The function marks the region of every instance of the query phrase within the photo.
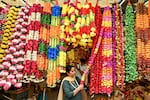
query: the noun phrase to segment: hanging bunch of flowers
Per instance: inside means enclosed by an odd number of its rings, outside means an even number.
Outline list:
[[[5,56],[4,54],[2,60],[2,64],[0,68],[0,79],[1,77],[0,83],[0,87],[3,87],[4,90],[8,90],[12,85],[17,88],[20,88],[22,85],[21,80],[23,76],[22,70],[23,68],[23,62],[24,60],[22,56],[25,52],[22,49],[19,44],[23,41],[15,35],[19,35],[14,33],[14,31],[16,31],[20,29],[20,28],[16,27],[19,25],[19,21],[17,19],[18,14],[18,13],[20,10],[19,8],[11,7],[9,13],[8,11],[8,16],[6,20],[4,34],[2,40],[1,49],[5,51],[6,48]],[[17,56],[14,54],[18,53],[18,55]],[[23,11],[19,12],[21,13]],[[23,10],[22,8],[21,9],[22,10]],[[20,17],[20,13],[19,16]],[[17,22],[15,21],[17,20]]]
[[[150,47],[149,36],[149,21],[148,16],[147,9],[144,4],[143,2],[139,2],[137,6],[136,20],[136,24],[137,40],[137,57],[138,69],[140,76],[146,77],[148,79],[150,71],[150,56],[149,49],[150,51],[149,45]]]
[[[102,72],[101,85],[102,93],[107,93],[110,97],[111,92],[112,94],[113,88],[113,63],[112,65],[113,61],[112,63],[113,54],[112,41],[112,16],[110,7],[105,7],[104,10],[103,15],[103,19],[102,26],[104,30],[103,32],[102,47],[102,54],[101,52],[102,59],[101,57],[102,61]]]
[[[137,79],[138,74],[137,69],[136,54],[136,46],[135,48],[136,42],[136,36],[134,28],[135,26],[135,19],[134,19],[135,17],[132,6],[130,5],[132,4],[128,4],[126,8],[125,15],[126,15],[125,18],[125,81],[127,82],[131,82]]]
[[[44,2],[43,13],[42,11],[41,20],[41,25],[39,37],[38,52],[38,60],[37,58],[38,66],[37,64],[38,68],[38,69],[43,70],[47,70],[48,68],[48,62],[47,51],[49,42],[50,34],[50,27],[51,11],[51,4],[48,2]]]
[[[47,83],[48,87],[52,87],[50,88],[56,87],[56,82],[59,82],[60,77],[59,62],[59,56],[58,58],[59,52],[59,42],[60,26],[60,20],[61,12],[61,8],[58,4],[58,1],[56,0],[56,4],[53,8],[52,6],[52,10],[51,23],[50,29],[51,27],[50,32],[50,40],[48,50],[48,56],[49,62],[48,62],[49,64],[47,74],[48,72],[47,77]]]
[[[97,94],[100,93],[101,89],[101,59],[100,61],[101,57],[101,48],[99,48],[98,52],[94,61],[94,63],[90,70],[90,95],[95,94],[93,93]],[[102,14],[100,6],[98,4],[98,0],[97,1],[97,3],[95,9],[95,20],[96,28],[97,32],[96,30],[96,35],[94,39],[93,40],[92,48],[92,52],[90,53],[94,53],[93,50],[95,49],[96,45],[97,41],[98,43],[98,38],[100,37],[100,33],[99,35],[101,29],[102,19]],[[94,54],[90,54],[92,55]]]
[[[81,22],[80,33],[82,37],[80,40],[79,44],[84,47],[90,47],[91,49],[92,45],[92,41],[93,42],[92,38],[96,36],[96,32],[95,21],[95,9],[92,4],[93,3],[89,3],[88,0],[86,0],[85,6],[84,4],[81,10]]]
[[[4,33],[4,26],[6,21],[7,15],[8,12],[6,8],[0,8],[0,44],[2,41],[2,36]]]
[[[19,10],[19,8],[13,7],[12,6],[9,10],[6,21],[4,29],[4,34],[2,38],[2,43],[0,45],[0,62],[1,64],[3,60],[2,60],[5,55],[5,50],[9,47],[8,44],[10,42],[12,34],[13,34],[15,26],[16,26],[15,23],[16,22]]]
[[[37,69],[37,57],[38,43],[40,28],[40,23],[42,8],[40,4],[33,4],[32,8],[31,6],[29,10],[30,11],[29,14],[29,28],[28,26],[29,32],[27,36],[26,43],[26,53],[25,62],[24,75],[25,73],[24,77],[24,81],[26,82],[30,82],[31,81],[37,83],[41,82],[43,81],[42,76],[42,72]]]
[[[123,22],[122,13],[120,8],[118,4],[115,6],[117,7],[116,10],[116,57],[115,55],[116,59],[116,74],[117,80],[116,84],[119,88],[123,88],[125,84],[124,82],[125,76],[124,78],[125,74],[125,68],[124,53],[124,39],[123,26]]]

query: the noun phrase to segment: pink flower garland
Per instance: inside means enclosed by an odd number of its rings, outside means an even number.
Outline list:
[[[1,81],[1,86],[4,86],[4,91],[5,90],[8,90],[12,85],[17,88],[20,88],[22,86],[22,82],[23,74],[22,72],[24,67],[24,63],[25,45],[26,36],[27,32],[27,28],[28,22],[24,17],[26,17],[27,14],[28,16],[28,11],[29,11],[27,7],[21,7],[21,12],[20,10],[18,18],[16,22],[16,26],[14,30],[14,34],[12,35],[12,39],[10,43],[9,42],[9,47],[6,51],[6,55],[3,59],[3,61],[2,65],[5,70],[1,71],[0,75],[6,76],[6,80],[2,80]],[[6,84],[4,85],[3,84],[4,81],[6,81]]]

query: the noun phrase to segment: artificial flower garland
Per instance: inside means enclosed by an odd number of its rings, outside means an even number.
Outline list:
[[[18,22],[18,20],[16,24],[17,16],[18,16],[18,12],[20,11],[20,8],[11,7],[10,9],[10,13],[9,11],[8,16],[5,28],[6,29],[4,34],[3,36],[2,45],[1,43],[1,48],[7,47],[5,52],[6,56],[4,55],[2,64],[0,70],[1,68],[0,77],[1,77],[0,84],[1,82],[0,87],[4,87],[3,88],[5,91],[9,89],[12,85],[17,88],[20,88],[22,85],[21,80],[23,76],[22,70],[23,68],[23,66],[19,65],[23,63],[22,61],[24,61],[22,57],[19,55],[18,57],[14,56],[14,53],[18,51],[19,53],[21,53],[19,52],[24,53],[18,45],[18,49],[16,46],[21,42],[21,40],[22,39],[17,39],[13,38],[15,37],[15,34],[13,34],[13,31],[15,31],[19,28],[17,28]],[[10,41],[8,45],[8,37],[9,39],[11,38],[12,39],[11,42]],[[6,42],[4,45],[4,41]],[[8,36],[6,35],[9,34]],[[12,38],[11,36],[12,34]],[[19,42],[18,40],[19,40],[20,40]],[[13,14],[15,15],[12,15]],[[10,38],[9,37],[10,35]],[[8,48],[9,47],[11,48]],[[20,50],[22,51],[19,51]],[[19,67],[20,66],[22,67]]]
[[[31,81],[37,83],[41,82],[43,81],[42,76],[42,72],[37,69],[37,57],[38,43],[40,28],[40,23],[42,8],[40,4],[34,4],[32,5],[34,6],[30,7],[29,18],[29,23],[30,23],[28,28],[29,30],[29,34],[27,35],[26,50],[25,68],[24,69],[25,74],[24,78],[28,81],[25,82],[29,82]]]
[[[48,2],[44,2],[43,13],[42,11],[41,21],[41,25],[42,25],[40,29],[39,39],[38,50],[38,60],[37,58],[38,62],[37,60],[38,64],[38,69],[43,70],[47,70],[48,68],[48,60],[47,51],[49,42],[50,34],[50,26],[51,10],[51,4]]]
[[[2,38],[2,42],[0,46],[0,62],[1,64],[3,60],[2,60],[5,55],[6,50],[5,52],[5,50],[9,47],[8,44],[11,39],[11,34],[12,36],[15,26],[15,22],[16,22],[19,10],[19,8],[13,7],[11,7],[8,13],[4,29],[4,34]]]
[[[97,55],[94,61],[94,63],[90,70],[90,95],[95,94],[93,93],[97,94],[100,93],[101,89],[101,59],[100,61],[101,57],[101,49],[99,48]],[[100,37],[99,33],[100,33],[102,21],[102,14],[100,6],[98,4],[98,0],[97,1],[97,3],[95,9],[95,20],[96,28],[97,32],[96,30],[96,35],[93,40],[92,49],[92,53],[94,53],[93,50],[95,49],[96,45],[97,42],[99,37]]]
[[[84,74],[82,76],[80,85],[81,83],[82,85],[85,79],[85,74],[87,74],[87,73],[93,64],[99,49],[101,48],[99,47],[102,47],[102,51],[101,53],[102,59],[101,57],[102,61],[102,68],[101,85],[101,93],[107,93],[109,97],[113,90],[113,80],[112,75],[113,77],[112,60],[112,55],[113,57],[112,50],[112,21],[111,21],[112,19],[110,7],[105,7],[104,9],[103,16],[101,32],[99,33],[99,37],[95,47],[92,54],[89,59],[88,63],[87,68],[84,72]]]
[[[61,82],[59,81],[60,77],[59,64],[59,56],[58,58],[59,50],[59,42],[60,26],[60,21],[61,11],[61,7],[57,4],[53,7],[52,8],[51,24],[50,29],[51,27],[50,34],[50,40],[48,50],[48,58],[49,60],[48,65],[49,63],[47,74],[48,72],[47,77],[47,86],[51,88],[56,87],[56,82]]]
[[[134,19],[135,17],[132,6],[130,5],[132,4],[128,4],[126,8],[125,15],[126,15],[125,20],[125,81],[127,82],[131,82],[137,79],[138,74],[137,69],[136,54],[136,46],[135,48],[136,42],[136,36],[134,28],[135,24],[135,20]]]
[[[2,36],[4,32],[4,25],[6,21],[7,15],[8,12],[6,8],[0,8],[0,44],[2,41]]]
[[[117,48],[116,43],[116,26],[117,20],[116,22],[117,18],[115,17],[117,17],[116,13],[117,15],[117,11],[116,4],[115,4],[112,9],[113,9],[112,22],[112,42],[113,40],[112,44],[112,48],[113,52],[112,50],[113,54],[113,57],[112,55],[113,58],[112,57],[113,70],[113,86],[117,85],[116,84],[116,73],[115,75],[116,71],[116,63],[117,65],[116,58],[116,46]]]
[[[108,95],[109,97],[111,93],[112,93],[113,89],[113,64],[111,63],[113,63],[112,59],[113,61],[113,57],[112,38],[113,38],[112,35],[112,18],[111,11],[110,7],[105,7],[104,10],[103,15],[103,19],[102,26],[104,29],[102,43],[102,54],[101,52],[102,59],[101,57],[102,61],[102,74],[101,85],[102,93],[107,93]]]
[[[150,51],[149,53],[150,49],[149,34],[148,30],[149,31],[148,27],[149,29],[149,23],[148,14],[145,6],[143,2],[139,2],[137,6],[136,20],[136,24],[137,40],[137,59],[138,67],[138,71],[140,75],[140,76],[144,77],[148,79],[150,71]]]
[[[116,73],[117,79],[116,86],[117,86],[122,89],[123,88],[125,84],[124,82],[125,76],[124,78],[125,74],[125,68],[124,53],[124,41],[123,43],[124,39],[123,26],[123,22],[122,13],[120,8],[118,4],[117,3],[116,8],[117,6],[116,11],[117,9],[116,14]]]

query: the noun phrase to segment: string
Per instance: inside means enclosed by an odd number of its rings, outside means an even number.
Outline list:
[[[76,6],[78,2],[78,0],[76,0],[75,3]]]
[[[130,0],[128,0],[128,5],[132,5],[131,4]]]
[[[35,0],[35,3],[39,3],[39,0]]]
[[[109,5],[108,0],[106,0],[106,5]]]
[[[98,5],[98,1],[100,0],[97,0],[96,3],[96,5]]]
[[[58,5],[58,0],[56,0],[56,5]]]
[[[86,0],[85,4],[88,4],[88,0]]]

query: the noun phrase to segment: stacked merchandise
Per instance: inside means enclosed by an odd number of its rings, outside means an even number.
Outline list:
[[[37,60],[38,64],[38,69],[43,70],[47,70],[48,68],[48,62],[47,51],[49,42],[50,34],[50,26],[51,10],[51,4],[48,2],[44,2],[43,13],[42,11],[41,21],[41,25],[39,37],[38,52],[38,60],[37,58],[38,62]]]
[[[136,36],[134,28],[135,26],[135,18],[132,6],[130,5],[132,4],[128,4],[126,8],[125,15],[125,81],[127,82],[131,82],[137,79],[138,74],[137,69],[136,54]]]
[[[52,87],[50,88],[56,87],[56,82],[59,82],[60,77],[59,62],[59,42],[60,26],[60,20],[61,12],[61,8],[58,4],[53,7],[52,8],[51,24],[50,29],[50,40],[48,50],[48,57],[49,61],[48,64],[47,79],[47,83],[48,87]]]
[[[18,13],[20,10],[20,9],[15,7],[11,7],[8,13],[6,21],[5,26],[4,34],[2,38],[2,42],[0,46],[1,57],[1,61],[2,65],[0,67],[1,70],[0,75],[1,80],[0,81],[0,87],[3,87],[4,90],[8,90],[12,85],[16,87],[16,88],[20,88],[22,85],[21,80],[23,76],[22,69],[23,71],[23,63],[24,61],[23,56],[25,52],[23,50],[22,45],[24,48],[24,45],[25,37],[23,33],[24,33],[24,28],[23,30],[19,27],[22,27],[17,19],[18,14]],[[22,7],[20,13],[24,11]],[[19,17],[21,16],[19,13]],[[26,12],[25,10],[24,14]],[[17,24],[16,21],[16,19],[17,20]],[[15,33],[13,32],[16,31]],[[20,32],[20,36],[19,34]]]
[[[43,81],[42,76],[42,72],[38,70],[37,65],[37,57],[38,43],[40,28],[40,23],[42,8],[40,4],[34,4],[32,5],[34,6],[30,7],[29,12],[29,25],[28,29],[29,32],[26,39],[26,48],[25,63],[24,74],[25,72],[24,79],[25,80],[27,81],[25,82],[31,82],[29,81],[33,82],[38,83],[42,81]]]
[[[150,52],[150,47],[149,36],[150,38],[149,31],[149,21],[148,16],[147,9],[144,4],[145,3],[139,2],[137,6],[136,20],[136,24],[137,40],[137,59],[138,67],[138,71],[141,77],[142,76],[148,79],[149,79],[150,75],[150,55],[149,50]]]
[[[101,59],[100,61],[101,53],[101,47],[98,51],[98,53],[94,61],[94,65],[91,67],[90,72],[90,93],[91,95],[95,93],[96,94],[100,93],[101,89],[100,86],[101,88],[101,78],[100,80],[101,74]],[[96,44],[100,35],[100,33],[99,35],[101,27],[102,19],[102,14],[100,6],[98,5],[98,1],[95,8],[95,16],[96,30],[97,30],[96,35],[93,42],[92,47],[92,53],[95,53],[93,51],[96,46]],[[90,54],[92,55],[94,54]]]

